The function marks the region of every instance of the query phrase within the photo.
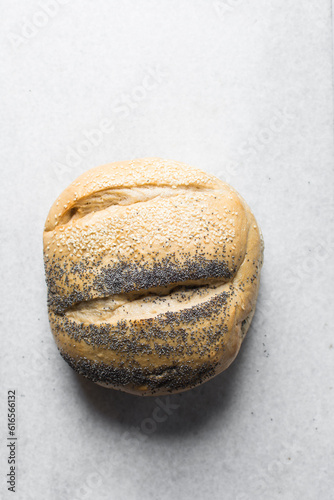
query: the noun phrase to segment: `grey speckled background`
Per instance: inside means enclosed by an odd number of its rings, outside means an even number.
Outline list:
[[[175,499],[252,500],[334,499],[334,424],[333,249],[333,115],[331,13],[330,0],[131,0],[117,1],[58,0],[1,2],[1,194],[1,330],[0,497],[27,500],[52,499],[165,500]],[[255,319],[236,362],[228,371],[195,390],[168,398],[139,398],[103,389],[77,377],[58,355],[48,325],[42,259],[42,230],[47,211],[57,195],[83,170],[106,162],[145,156],[158,156],[185,161],[228,180],[250,203],[262,228],[266,246],[261,290]],[[6,406],[7,390],[15,387],[18,395],[18,479],[16,495],[7,492]]]

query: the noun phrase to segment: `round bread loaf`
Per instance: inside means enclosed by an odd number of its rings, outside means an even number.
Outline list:
[[[51,208],[44,228],[44,256],[50,325],[61,355],[78,373],[99,384],[139,395],[165,394],[189,389],[211,378],[227,368],[236,357],[254,313],[258,292],[263,253],[262,236],[254,216],[243,199],[232,187],[213,176],[184,164],[155,157],[108,164],[85,172],[62,193]]]

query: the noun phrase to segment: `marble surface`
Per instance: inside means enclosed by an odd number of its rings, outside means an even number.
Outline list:
[[[1,410],[0,497],[28,500],[50,499],[167,500],[173,499],[254,500],[333,499],[334,461],[333,217],[333,116],[331,8],[329,0],[158,0],[126,1],[46,0],[27,2],[2,2],[1,163]],[[227,371],[199,388],[167,398],[141,398],[99,388],[75,375],[58,354],[48,325],[42,257],[42,229],[49,207],[59,193],[85,169],[111,161],[147,156],[171,158],[197,166],[230,182],[249,202],[262,228],[266,246],[261,288],[256,316],[236,361]],[[7,389],[17,390],[17,490],[15,497],[6,487],[7,459]],[[155,421],[158,406],[165,418]]]

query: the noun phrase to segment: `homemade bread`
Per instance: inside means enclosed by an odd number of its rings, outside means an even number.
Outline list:
[[[261,232],[252,212],[238,193],[223,181],[198,169],[173,161],[153,158],[113,163],[88,170],[77,179],[57,198],[49,213],[44,229],[44,255],[50,325],[61,355],[77,372],[102,385],[141,395],[164,394],[186,390],[206,381],[227,368],[236,357],[254,313],[258,293],[263,251]]]

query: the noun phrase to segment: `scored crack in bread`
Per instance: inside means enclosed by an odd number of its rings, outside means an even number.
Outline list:
[[[263,239],[254,216],[246,203],[232,187],[213,176],[182,163],[156,158],[147,158],[124,162],[116,162],[89,170],[72,183],[59,197],[50,210],[44,229],[44,258],[48,295],[48,306],[50,325],[61,355],[79,373],[99,384],[135,394],[148,395],[183,391],[204,382],[227,368],[236,357],[255,311],[263,253]]]

